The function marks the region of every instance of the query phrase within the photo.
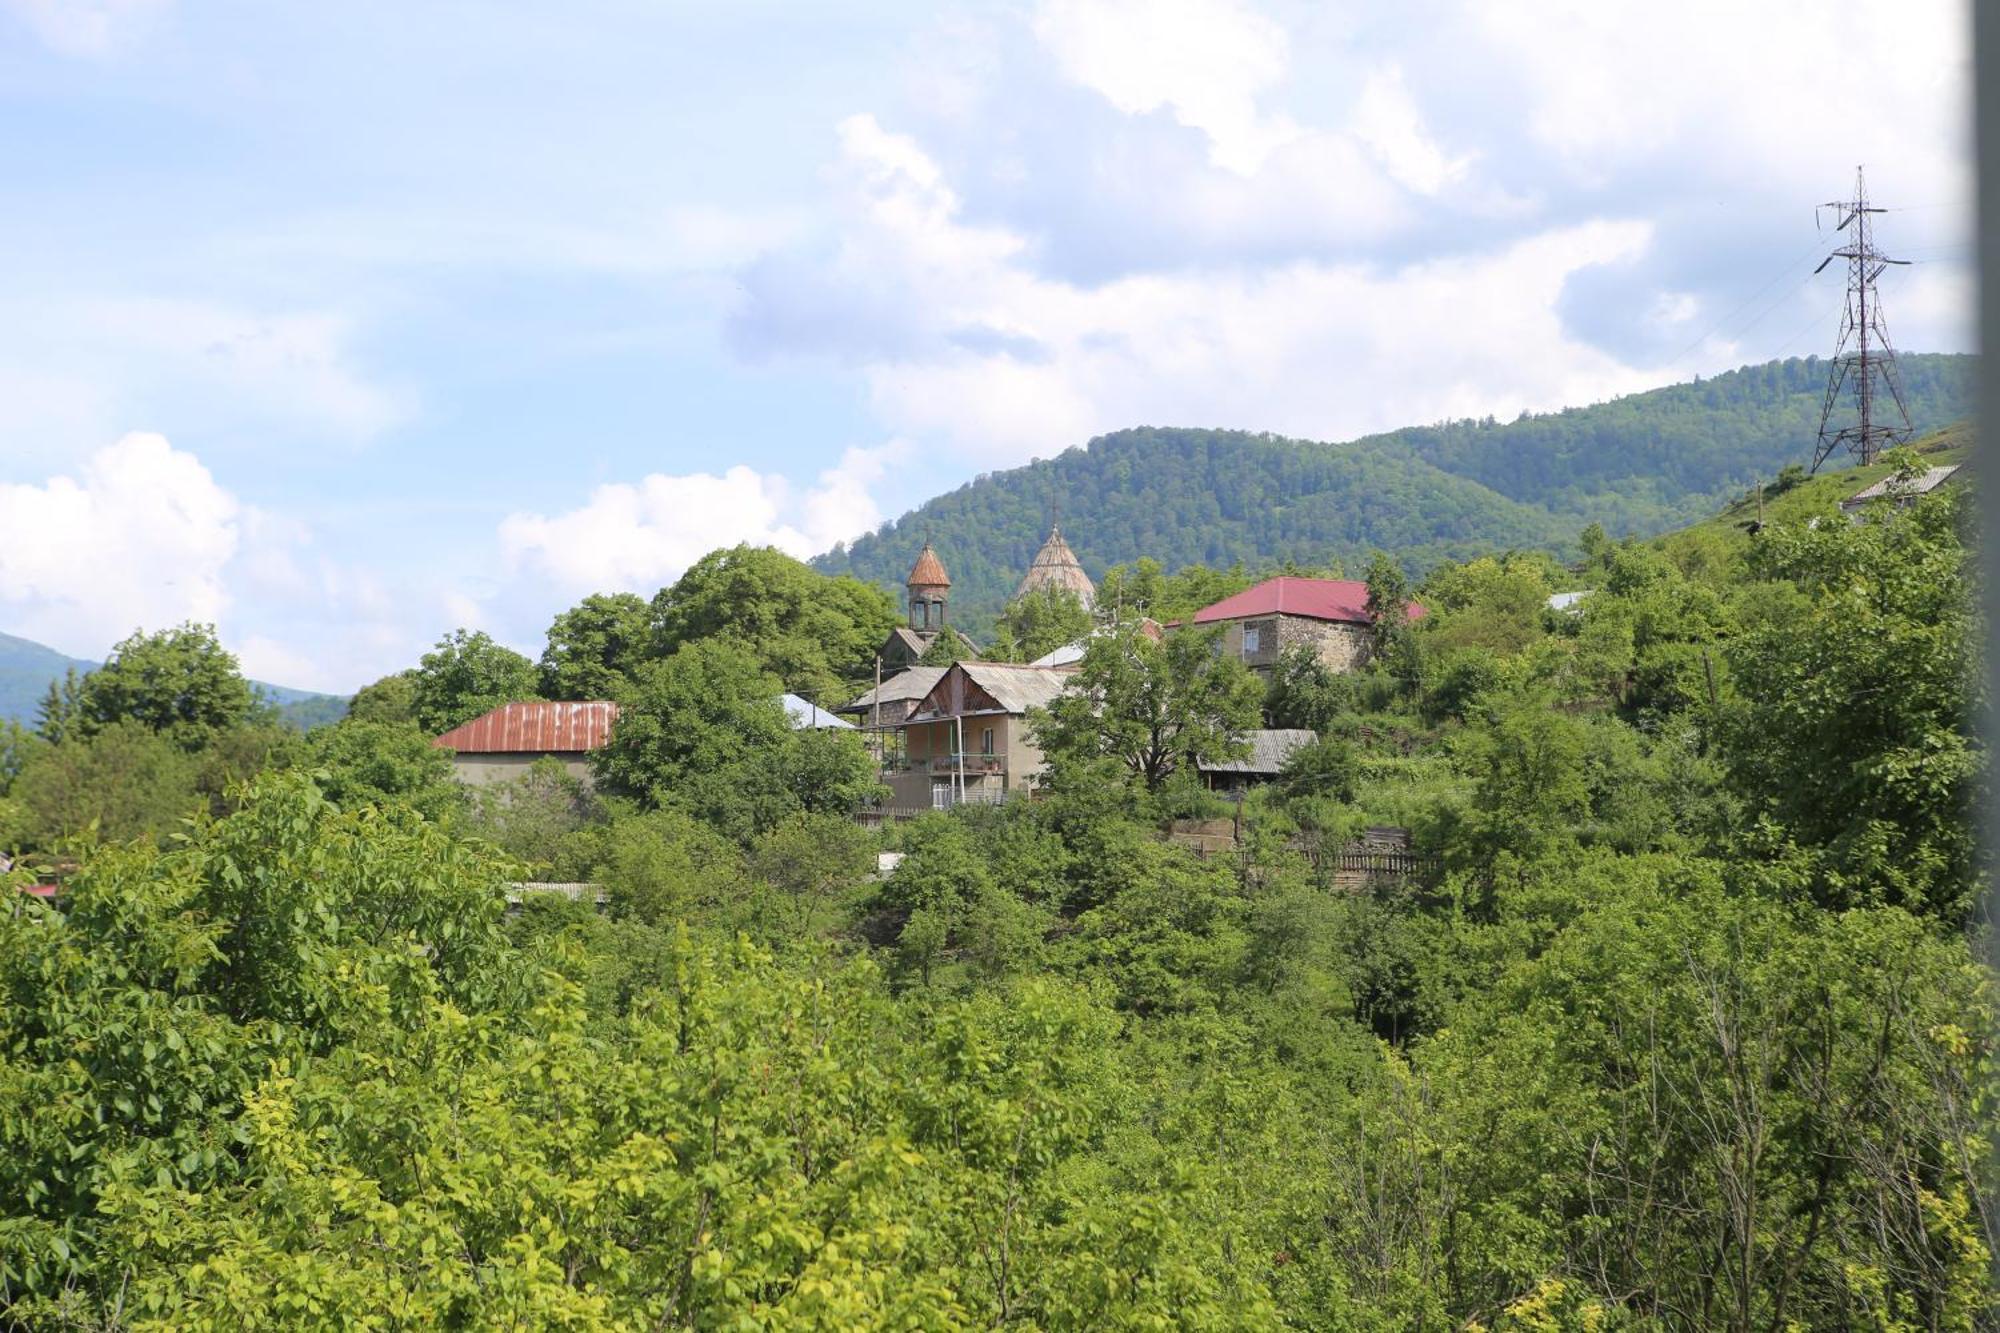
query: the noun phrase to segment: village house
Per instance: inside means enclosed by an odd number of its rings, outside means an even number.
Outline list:
[[[1200,610],[1190,620],[1195,625],[1220,625],[1224,632],[1220,650],[1261,674],[1267,673],[1286,649],[1298,644],[1310,644],[1321,662],[1334,671],[1349,672],[1365,665],[1373,648],[1370,630],[1374,620],[1367,610],[1368,588],[1364,581],[1282,576],[1272,578]],[[1411,601],[1404,612],[1411,622],[1426,614],[1423,606]]]
[[[530,701],[505,704],[446,732],[432,740],[435,747],[452,750],[455,775],[467,784],[482,785],[519,778],[539,759],[555,758],[569,775],[586,782],[590,779],[588,755],[608,741],[620,711],[614,701],[549,702]]]
[[[902,754],[887,767],[883,778],[891,790],[890,805],[903,808],[946,808],[963,803],[994,803],[1029,789],[1044,767],[1043,752],[1027,737],[1029,710],[1050,704],[1062,691],[1069,674],[1049,667],[962,661],[947,668],[901,724]]]

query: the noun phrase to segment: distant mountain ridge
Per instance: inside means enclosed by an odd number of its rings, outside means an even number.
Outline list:
[[[1445,560],[1511,547],[1570,551],[1581,528],[1595,521],[1615,536],[1656,534],[1700,519],[1786,464],[1810,462],[1829,363],[1810,357],[1776,361],[1587,406],[1499,422],[1489,418],[1410,427],[1337,445],[1234,430],[1143,427],[1112,432],[1046,460],[983,476],[811,561],[822,572],[850,574],[897,590],[925,539],[933,543],[952,577],[952,618],[977,633],[998,613],[1059,510],[1065,534],[1093,578],[1112,565],[1151,555],[1170,570],[1190,564],[1336,563],[1357,571],[1374,548],[1391,552],[1415,572]],[[1900,359],[1904,396],[1919,433],[1970,415],[1976,359],[1970,355],[1904,354]]]
[[[73,658],[45,645],[17,636],[0,632],[0,720],[14,720],[25,724],[34,722],[37,709],[51,683],[60,680],[71,667],[83,675],[102,666],[101,662]],[[345,711],[346,699],[342,697],[252,681],[250,685],[278,708],[281,718],[302,730],[338,719]]]

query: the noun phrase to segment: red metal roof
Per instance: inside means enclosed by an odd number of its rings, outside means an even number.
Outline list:
[[[442,734],[433,741],[434,746],[464,753],[508,753],[581,752],[597,749],[609,739],[620,709],[614,701],[548,702],[511,702]]]
[[[1315,619],[1363,624],[1373,623],[1366,607],[1368,591],[1365,581],[1324,579],[1279,575],[1200,610],[1192,618],[1193,623],[1207,623],[1276,614],[1293,615]],[[1414,621],[1426,614],[1425,608],[1414,601],[1408,605],[1408,618]]]

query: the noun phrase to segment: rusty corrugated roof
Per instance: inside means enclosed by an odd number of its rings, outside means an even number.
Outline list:
[[[508,703],[438,736],[432,745],[464,753],[568,753],[594,750],[608,742],[620,708],[614,701],[534,702]]]
[[[906,585],[912,587],[949,587],[951,582],[941,562],[930,543],[926,542],[906,581]]]

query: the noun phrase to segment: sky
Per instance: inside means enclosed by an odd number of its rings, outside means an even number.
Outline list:
[[[210,621],[257,679],[342,693],[409,664],[452,627],[480,628],[534,656],[551,616],[593,591],[653,592],[710,549],[749,540],[809,556],[966,481],[1132,425],[1230,427],[1335,441],[1408,424],[1578,405],[1778,356],[1831,352],[1843,291],[1813,206],[1848,194],[1865,163],[1883,250],[1916,261],[1883,280],[1889,330],[1903,350],[1972,349],[1969,11],[1945,0],[1415,1],[1061,0],[908,4],[206,0],[0,0],[0,628],[93,659],[134,630]]]

